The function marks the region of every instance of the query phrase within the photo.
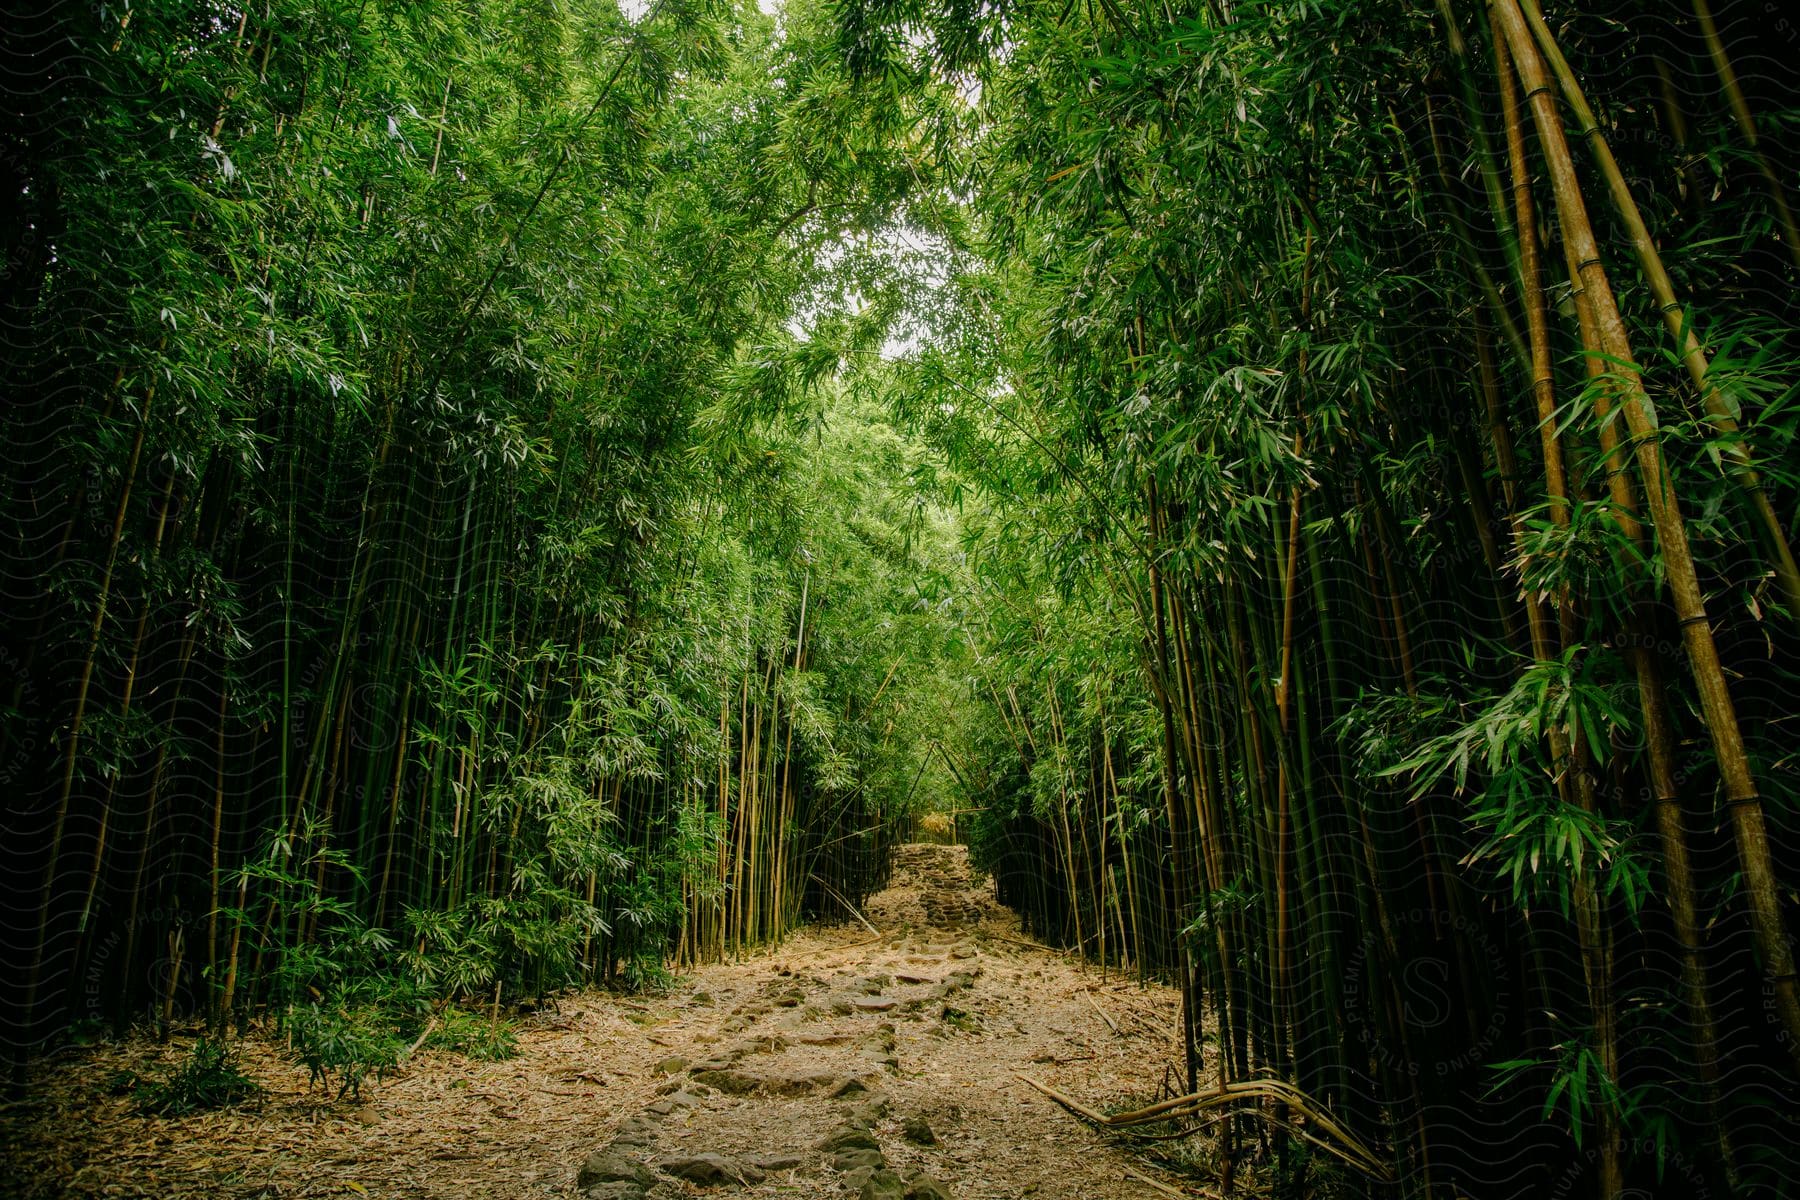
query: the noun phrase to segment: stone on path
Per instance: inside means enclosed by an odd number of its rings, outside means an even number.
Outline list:
[[[641,1189],[649,1186],[653,1179],[652,1173],[644,1163],[609,1147],[592,1153],[583,1164],[578,1174],[577,1186],[585,1190],[596,1185],[622,1183],[634,1184]]]
[[[890,1103],[887,1097],[880,1095],[875,1096],[851,1109],[846,1115],[843,1126],[863,1130],[868,1130],[885,1118],[889,1112]]]
[[[883,1012],[890,1011],[898,1006],[898,1000],[889,997],[859,996],[852,998],[851,1003],[855,1009],[865,1012]]]
[[[878,1170],[886,1166],[885,1154],[879,1149],[847,1148],[837,1152],[833,1158],[833,1167],[839,1171],[848,1172],[864,1169]]]
[[[906,1185],[899,1175],[887,1170],[877,1170],[872,1173],[863,1185],[858,1200],[905,1200],[907,1192]]]
[[[879,1144],[867,1129],[845,1124],[836,1129],[818,1144],[818,1148],[829,1153],[837,1153],[847,1149],[858,1149],[879,1150]]]
[[[748,1095],[758,1090],[762,1080],[757,1076],[728,1067],[697,1069],[692,1074],[693,1080],[714,1088],[723,1093],[736,1096]]]
[[[640,1113],[621,1122],[609,1147],[597,1153],[612,1153],[619,1154],[647,1148],[654,1143],[659,1132],[659,1124],[655,1118]]]
[[[732,1068],[695,1070],[691,1078],[697,1083],[709,1086],[729,1095],[744,1096],[759,1094],[780,1097],[798,1097],[833,1088],[842,1084],[842,1078],[830,1072],[814,1071],[792,1074],[758,1075]]]
[[[951,1193],[940,1183],[928,1175],[919,1174],[914,1176],[907,1182],[903,1200],[952,1200]]]
[[[914,1116],[906,1119],[903,1125],[903,1134],[907,1140],[922,1146],[933,1146],[937,1144],[936,1134],[923,1116]]]
[[[661,1160],[658,1165],[661,1170],[703,1187],[716,1187],[735,1184],[754,1185],[765,1177],[760,1169],[725,1155],[709,1152]]]
[[[819,1143],[818,1148],[832,1154],[834,1167],[839,1171],[878,1170],[886,1166],[886,1160],[879,1144],[867,1128],[846,1122],[835,1130]]]
[[[634,1182],[621,1181],[602,1183],[586,1189],[583,1194],[589,1200],[646,1200],[647,1196],[646,1190]]]

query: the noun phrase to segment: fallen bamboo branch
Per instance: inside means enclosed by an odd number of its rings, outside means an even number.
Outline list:
[[[816,882],[843,906],[862,925],[878,938],[882,936],[881,932],[866,919],[861,914],[850,901],[829,884],[815,874],[808,877]]]
[[[403,1063],[412,1057],[422,1046],[439,1024],[438,1019],[434,1014],[427,1022],[424,1028],[416,1040],[401,1053],[396,1060],[396,1064]]]
[[[885,935],[877,933],[874,937],[858,940],[853,942],[832,944],[796,952],[788,956],[790,961],[796,961],[832,952],[839,952],[873,944],[882,940]]]
[[[1115,1036],[1123,1036],[1119,1026],[1115,1020],[1101,1008],[1090,992],[1083,992],[1082,995],[1100,1016]]]
[[[1104,1115],[1039,1081],[1019,1073],[1018,1078],[1082,1118],[1109,1129],[1128,1129],[1132,1126],[1195,1116],[1212,1109],[1242,1104],[1243,1110],[1284,1128],[1358,1170],[1384,1181],[1392,1175],[1374,1151],[1330,1116],[1323,1106],[1295,1086],[1279,1079],[1259,1079],[1224,1083],[1218,1088],[1177,1097],[1135,1111]],[[1263,1100],[1280,1100],[1328,1136],[1320,1137],[1290,1123],[1278,1120],[1258,1107]]]
[[[1125,1173],[1166,1195],[1177,1197],[1185,1197],[1188,1193],[1157,1180],[1135,1169],[1127,1167]]]

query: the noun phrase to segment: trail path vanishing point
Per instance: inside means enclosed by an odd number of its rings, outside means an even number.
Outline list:
[[[910,844],[899,849],[893,883],[863,913],[880,936],[857,924],[803,930],[776,949],[695,970],[670,994],[631,1000],[590,992],[523,1020],[519,1058],[491,1064],[427,1052],[365,1091],[365,1103],[328,1105],[271,1046],[243,1042],[246,1066],[271,1092],[261,1109],[161,1121],[131,1116],[129,1101],[101,1094],[109,1075],[159,1052],[174,1062],[182,1048],[130,1043],[44,1064],[31,1082],[32,1100],[0,1122],[0,1175],[10,1196],[455,1198],[589,1197],[593,1200],[672,1200],[681,1196],[860,1198],[864,1200],[1126,1200],[1187,1191],[1108,1142],[1016,1077],[1026,1072],[1094,1107],[1145,1101],[1179,1057],[1177,994],[1113,977],[1021,940],[1016,919],[970,883],[962,847]]]

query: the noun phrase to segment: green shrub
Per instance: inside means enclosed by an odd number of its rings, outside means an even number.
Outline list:
[[[440,1023],[427,1040],[426,1044],[463,1055],[479,1061],[503,1061],[516,1057],[519,1052],[515,1028],[508,1022],[494,1020],[486,1016],[455,1006],[448,1006],[440,1015]]]
[[[294,1008],[288,1020],[288,1034],[293,1055],[309,1068],[309,1082],[329,1087],[335,1074],[338,1083],[336,1099],[340,1099],[346,1094],[360,1096],[360,1085],[371,1071],[379,1078],[396,1065],[406,1044],[391,1013],[378,1006],[348,1007],[312,1003]]]
[[[194,1046],[185,1062],[174,1071],[157,1080],[144,1080],[131,1077],[133,1095],[138,1112],[143,1115],[178,1116],[197,1111],[227,1107],[261,1097],[262,1088],[239,1068],[235,1056],[224,1043],[202,1038]]]

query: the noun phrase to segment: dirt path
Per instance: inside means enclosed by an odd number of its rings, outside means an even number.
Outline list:
[[[29,1100],[1,1122],[0,1196],[505,1198],[585,1195],[595,1200],[667,1200],[688,1195],[1010,1200],[1025,1197],[1131,1200],[1155,1193],[1144,1176],[1167,1177],[1100,1138],[1016,1077],[1026,1072],[1097,1107],[1151,1095],[1178,1051],[1174,992],[1101,977],[1064,957],[1019,943],[1016,921],[969,883],[960,847],[903,846],[893,887],[873,899],[866,915],[880,936],[859,925],[804,931],[773,952],[696,970],[671,994],[640,1001],[591,992],[525,1021],[519,1058],[495,1064],[427,1053],[365,1091],[365,1103],[329,1105],[273,1048],[246,1042],[246,1066],[271,1092],[259,1110],[157,1120],[131,1116],[129,1101],[102,1094],[115,1071],[179,1057],[180,1049],[139,1043],[93,1049],[40,1067]]]

